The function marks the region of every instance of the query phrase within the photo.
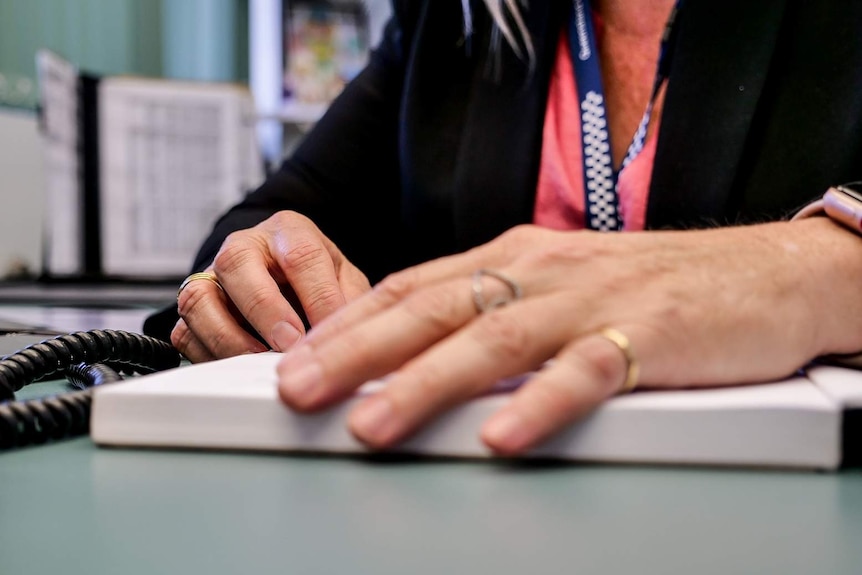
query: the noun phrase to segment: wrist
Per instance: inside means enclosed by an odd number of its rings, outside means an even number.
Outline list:
[[[856,233],[862,235],[862,182],[853,182],[830,187],[821,198],[805,206],[792,217],[790,221],[811,217],[817,215],[824,215]]]
[[[862,237],[827,217],[815,217],[776,225],[783,227],[782,242],[790,264],[795,273],[794,281],[804,299],[808,318],[802,325],[812,327],[813,356],[829,354],[854,353],[862,350],[862,300],[859,296],[859,288],[862,284]]]

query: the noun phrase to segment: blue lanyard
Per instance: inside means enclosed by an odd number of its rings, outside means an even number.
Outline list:
[[[610,139],[598,51],[589,0],[573,0],[573,16],[570,21],[569,32],[569,47],[575,75],[581,112],[582,155],[587,228],[602,231],[619,231],[624,227],[618,191],[619,173],[613,169]],[[668,76],[670,58],[673,46],[673,23],[682,0],[677,0],[669,18],[662,40],[657,70],[650,100],[621,166],[621,172],[644,148],[647,129],[655,101],[661,86]]]

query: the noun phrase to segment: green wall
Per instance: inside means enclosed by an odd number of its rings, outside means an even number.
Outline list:
[[[101,74],[125,73],[199,80],[247,81],[248,72],[247,23],[248,0],[0,0],[0,105],[32,107],[36,100],[34,54],[40,48],[45,47],[55,51],[83,69]]]

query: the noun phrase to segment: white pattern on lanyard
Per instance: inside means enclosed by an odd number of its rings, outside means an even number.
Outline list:
[[[589,0],[574,0],[573,13],[569,28],[569,47],[578,90],[581,115],[582,154],[587,228],[602,231],[619,231],[624,227],[618,191],[619,174],[613,169],[610,138],[599,59],[593,26]],[[682,0],[677,0],[666,26],[661,45],[656,75],[650,100],[620,168],[624,170],[642,150],[645,144],[646,134],[656,97],[662,84],[667,78],[670,57],[673,46],[672,38],[673,24]]]

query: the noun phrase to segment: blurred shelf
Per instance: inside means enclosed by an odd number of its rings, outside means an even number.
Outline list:
[[[53,333],[65,333],[98,329],[115,329],[141,333],[145,318],[153,312],[153,308],[141,307],[114,309],[85,307],[60,306],[39,304],[13,305],[0,304],[0,329],[2,333],[13,334],[0,336],[0,354],[10,353],[24,346],[14,339],[17,333],[32,333],[46,334],[37,338],[37,342]]]
[[[274,111],[261,113],[258,117],[259,120],[275,120],[283,123],[303,125],[304,124],[310,125],[315,123],[321,118],[328,108],[329,104],[325,103],[308,103],[293,101],[286,101],[282,107]]]
[[[0,282],[0,305],[13,304],[31,304],[59,306],[64,305],[83,307],[108,308],[140,306],[162,306],[175,301],[178,283],[160,283],[156,284],[140,283],[57,283],[35,282]]]

